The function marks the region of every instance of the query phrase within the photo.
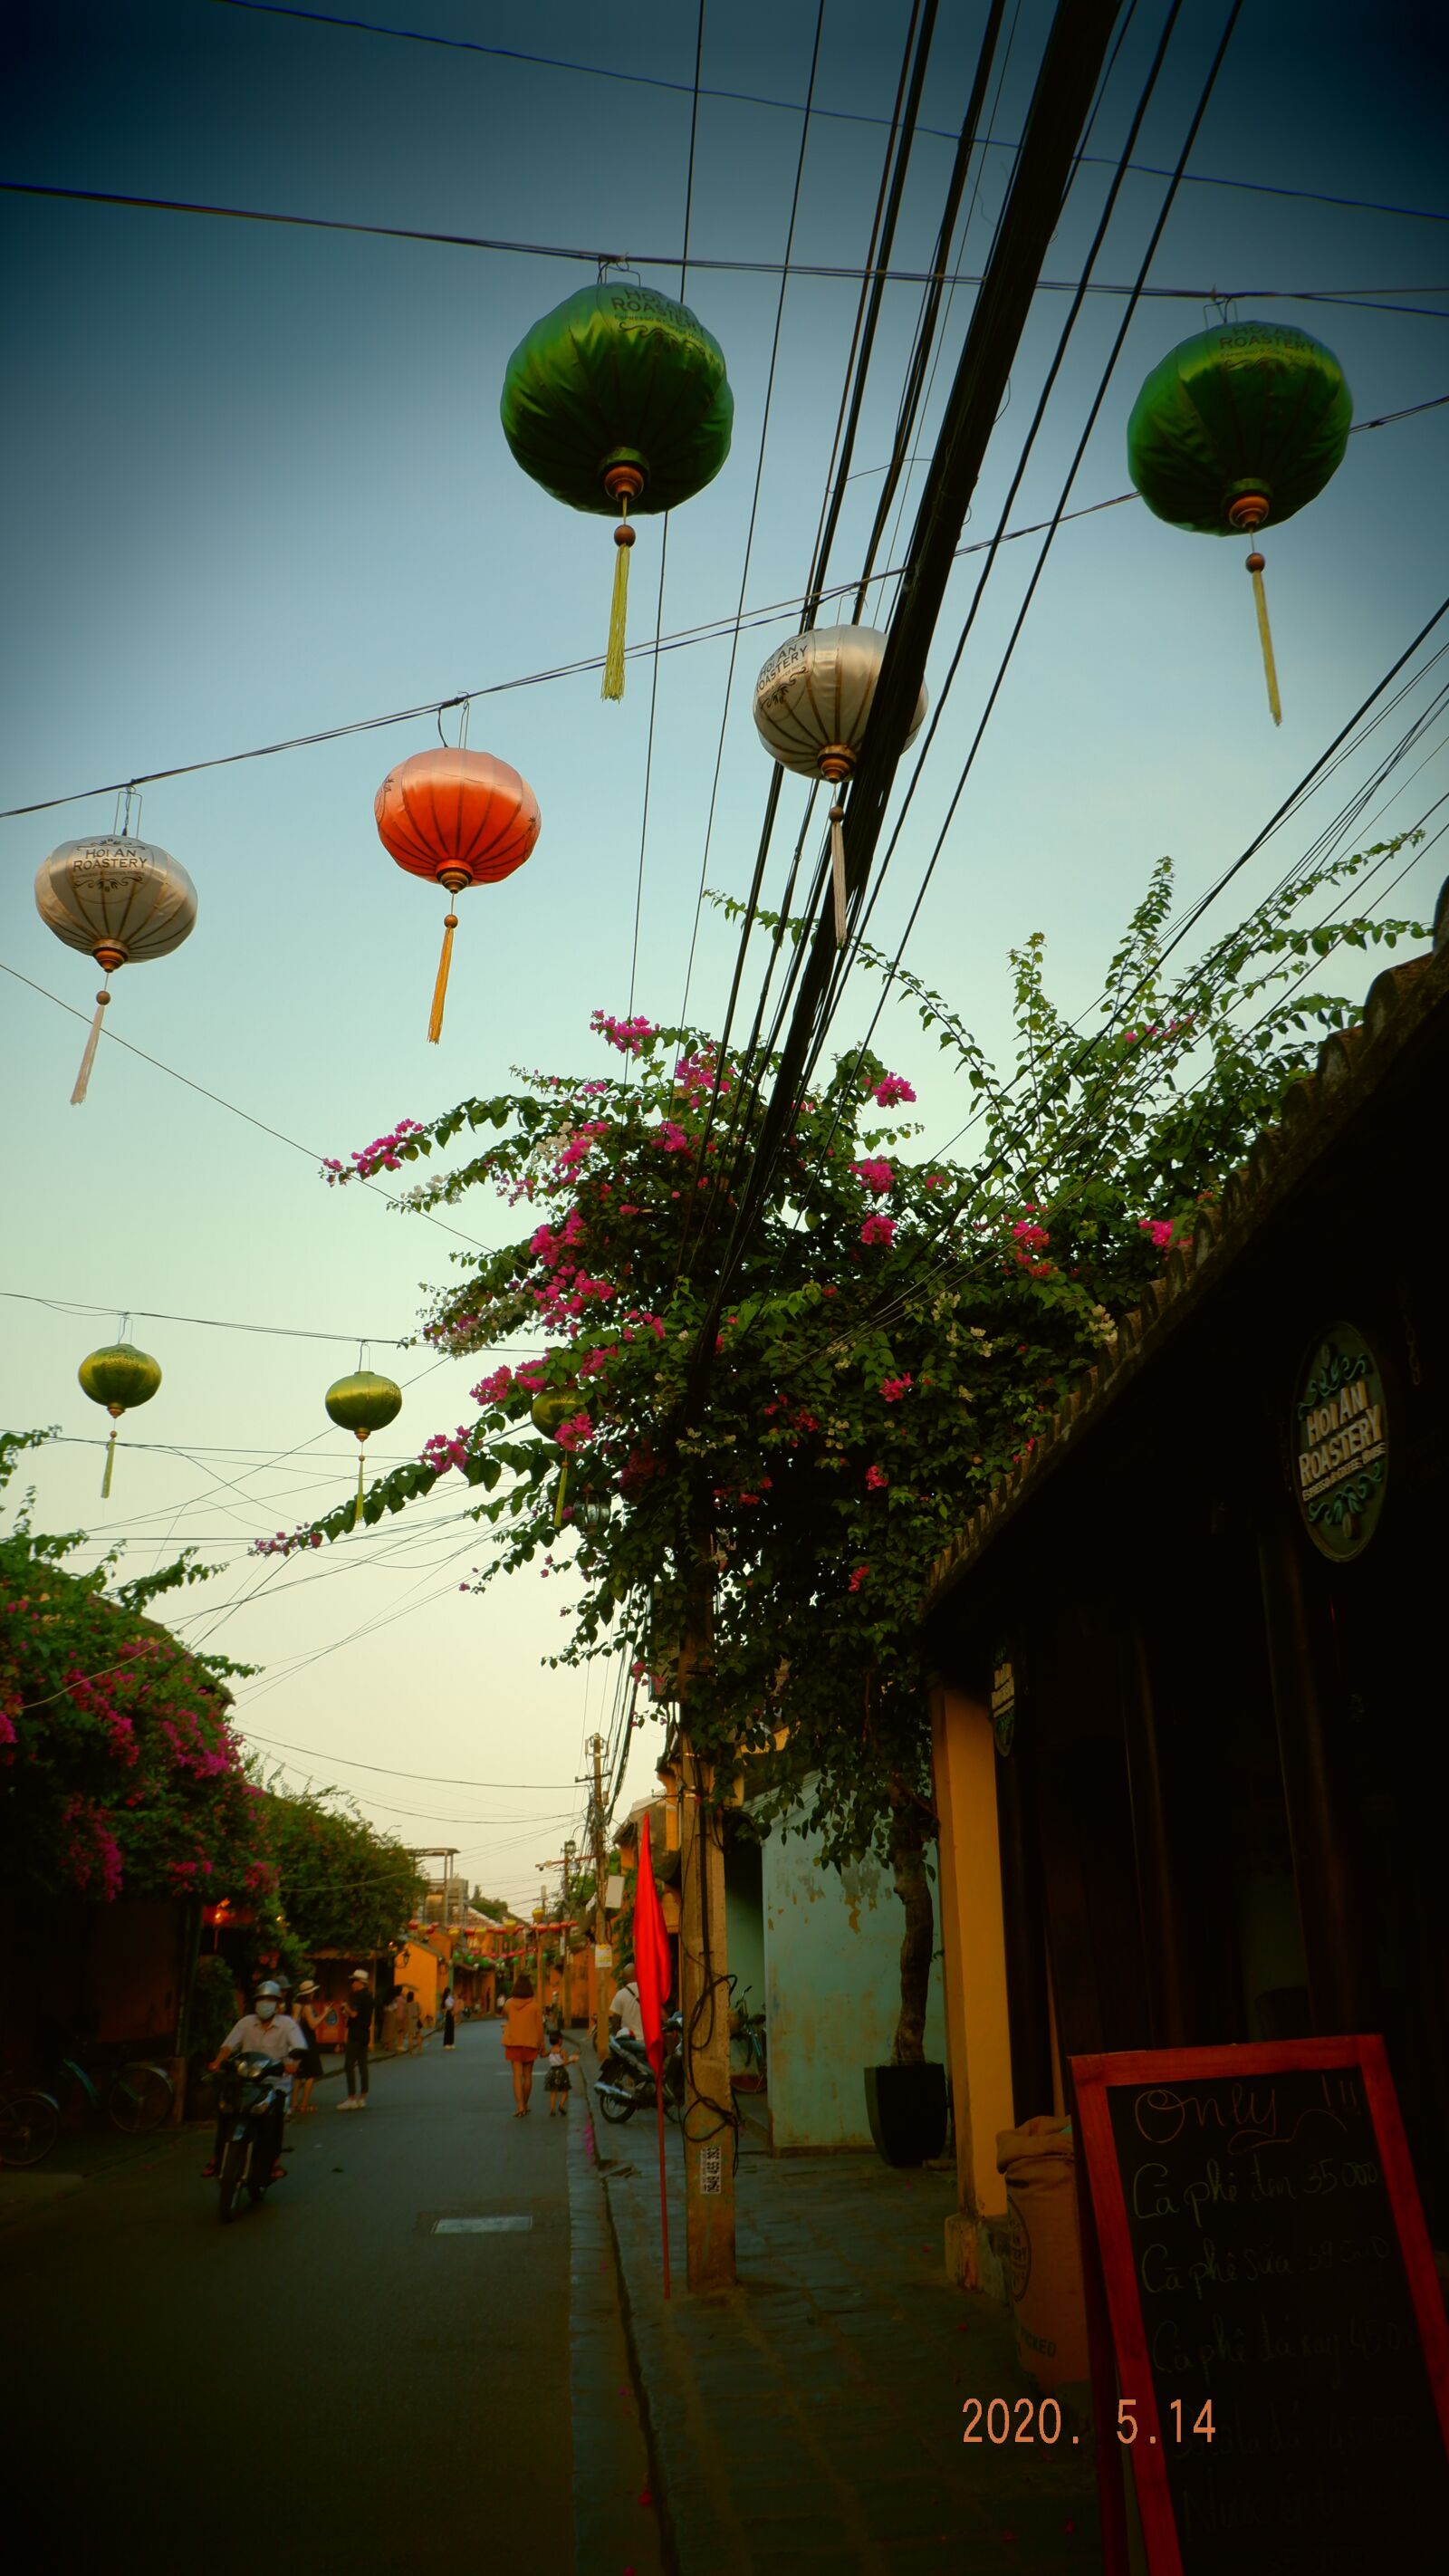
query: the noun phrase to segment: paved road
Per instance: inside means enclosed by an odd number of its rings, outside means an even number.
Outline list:
[[[319,2086],[317,2113],[290,2127],[289,2180],[223,2231],[196,2130],[166,2139],[151,2156],[56,2198],[0,2238],[0,2407],[6,2467],[0,2490],[0,2555],[9,2576],[93,2563],[129,2571],[194,2564],[222,2576],[303,2550],[313,2563],[381,2575],[445,2563],[451,2545],[479,2565],[515,2548],[569,2576],[572,2460],[569,2400],[569,2157],[581,2162],[577,2095],[568,2125],[549,2121],[540,2087],[530,2119],[516,2122],[496,2024],[464,2025],[457,2051],[375,2064],[370,2109],[339,2126],[337,2082]],[[438,2217],[526,2216],[526,2232],[434,2235]]]

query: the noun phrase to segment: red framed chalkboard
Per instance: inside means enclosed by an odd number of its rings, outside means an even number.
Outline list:
[[[1112,2576],[1128,2565],[1119,2463],[1128,2453],[1150,2576],[1301,2576],[1358,2576],[1369,2565],[1393,2565],[1449,2530],[1449,2329],[1382,2041],[1362,2035],[1275,2044],[1086,2056],[1071,2061],[1106,2564]]]

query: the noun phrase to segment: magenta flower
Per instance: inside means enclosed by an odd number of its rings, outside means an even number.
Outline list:
[[[917,1097],[911,1085],[903,1078],[894,1074],[887,1074],[875,1087],[871,1095],[881,1107],[890,1107],[900,1103],[913,1103]]]
[[[1143,1219],[1138,1221],[1139,1229],[1147,1234],[1156,1248],[1165,1249],[1171,1245],[1173,1234],[1173,1226],[1170,1220]]]
[[[659,1029],[640,1015],[625,1021],[596,1009],[591,1016],[591,1026],[594,1031],[603,1035],[608,1043],[619,1051],[638,1057],[642,1051],[645,1040],[659,1035]]]
[[[874,1213],[866,1219],[860,1230],[860,1241],[865,1244],[883,1243],[889,1244],[893,1241],[896,1228],[894,1220],[880,1213]]]
[[[885,1195],[893,1187],[894,1175],[891,1164],[882,1158],[869,1158],[850,1165],[851,1171],[873,1195]]]
[[[911,1390],[913,1379],[909,1373],[899,1376],[882,1380],[879,1391],[883,1399],[888,1403],[898,1402]]]
[[[853,1594],[860,1590],[868,1577],[870,1572],[869,1562],[857,1565],[850,1578],[848,1589]]]
[[[554,1434],[556,1443],[568,1453],[573,1454],[593,1436],[593,1426],[587,1410],[581,1410],[578,1414],[561,1423]]]
[[[873,1464],[867,1469],[865,1481],[868,1490],[886,1490],[889,1481],[885,1471],[877,1464]]]
[[[1030,1218],[1025,1218],[1013,1224],[1011,1231],[1018,1243],[1027,1251],[1047,1246],[1050,1239],[1048,1231]]]

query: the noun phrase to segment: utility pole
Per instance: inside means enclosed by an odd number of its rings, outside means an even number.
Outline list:
[[[713,1563],[709,1549],[701,1547],[694,1564],[689,1621],[679,1658],[680,1719],[679,1756],[682,1779],[680,1975],[686,2086],[685,2135],[687,2288],[700,2292],[731,2288],[736,2280],[734,2160],[736,2125],[731,2085],[722,1811],[713,1800],[714,1770],[697,1756],[686,1731],[691,1678],[710,1648]]]
[[[591,1819],[595,1872],[594,1934],[595,1957],[595,1995],[594,2044],[601,2062],[607,2049],[609,2004],[612,2000],[610,1965],[604,1956],[609,1946],[605,1897],[605,1822],[603,1802],[602,1760],[605,1747],[603,1735],[596,1733],[590,1741],[593,1775]]]

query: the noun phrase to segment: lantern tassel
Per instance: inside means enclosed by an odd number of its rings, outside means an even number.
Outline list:
[[[105,1011],[111,998],[108,990],[104,988],[96,996],[96,1007],[71,1098],[71,1105],[80,1105],[86,1098],[90,1076],[95,1059]]]
[[[629,560],[636,533],[627,518],[627,494],[620,505],[624,514],[614,532],[616,549],[609,629],[601,691],[602,698],[609,701],[622,700],[625,682],[625,650]]]
[[[440,1038],[443,1022],[445,1001],[448,985],[453,939],[458,923],[456,914],[449,912],[445,917],[444,936],[433,996],[428,1028],[428,1041],[436,1044]]]
[[[1251,575],[1270,711],[1275,725],[1281,725],[1282,714],[1274,652],[1265,591],[1262,577],[1266,559],[1256,550],[1247,557],[1247,566]]]
[[[554,1513],[554,1527],[559,1528],[562,1523],[567,1483],[568,1463],[566,1457],[560,1471]]]
[[[830,808],[830,823],[835,941],[838,951],[846,945],[846,889],[843,832],[844,808],[837,800]]]
[[[115,1447],[117,1436],[117,1426],[113,1426],[107,1444],[100,1499],[105,1500],[109,1498],[111,1492]]]
[[[363,1509],[365,1474],[365,1453],[360,1446],[357,1489],[350,1526],[354,1531],[361,1522]]]

